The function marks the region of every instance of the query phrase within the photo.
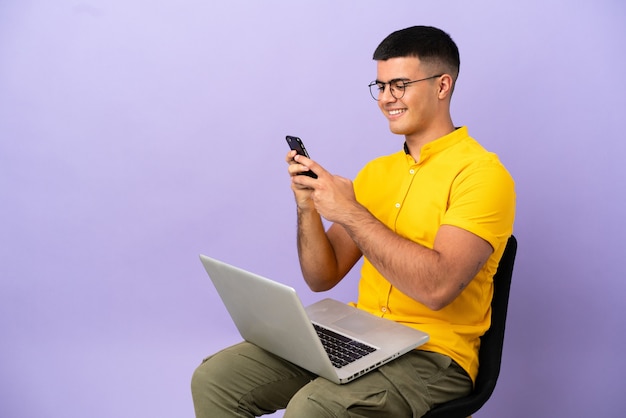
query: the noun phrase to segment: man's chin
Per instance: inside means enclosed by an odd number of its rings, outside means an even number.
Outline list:
[[[390,123],[389,126],[390,131],[394,134],[401,135],[406,135],[406,129],[403,128],[403,127],[393,123]]]

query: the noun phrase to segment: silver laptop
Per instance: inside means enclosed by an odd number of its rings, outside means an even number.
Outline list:
[[[200,254],[201,260],[242,337],[246,340],[317,375],[339,384],[346,383],[404,354],[428,341],[428,334],[386,319],[380,318],[336,300],[325,299],[304,308],[294,289],[290,287]],[[346,345],[348,350],[343,355],[336,352]],[[323,341],[332,348],[325,349]]]

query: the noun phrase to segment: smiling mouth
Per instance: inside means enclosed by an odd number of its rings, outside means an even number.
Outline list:
[[[401,114],[405,112],[407,110],[403,109],[392,109],[394,110],[389,110],[388,112],[390,116],[396,116]]]

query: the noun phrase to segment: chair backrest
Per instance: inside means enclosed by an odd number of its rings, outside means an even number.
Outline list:
[[[494,293],[492,301],[492,313],[490,329],[481,337],[481,347],[479,353],[479,370],[474,388],[471,394],[465,397],[453,400],[437,406],[422,417],[425,418],[462,418],[467,417],[479,410],[493,393],[500,371],[509,295],[514,263],[517,250],[517,239],[512,235],[508,241],[494,277]]]

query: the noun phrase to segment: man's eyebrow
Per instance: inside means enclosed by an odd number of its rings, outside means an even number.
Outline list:
[[[387,82],[382,81],[378,79],[375,80],[375,83],[386,84],[399,81],[408,81],[411,79],[409,78],[404,78],[400,77],[402,78],[396,78],[392,79]]]

